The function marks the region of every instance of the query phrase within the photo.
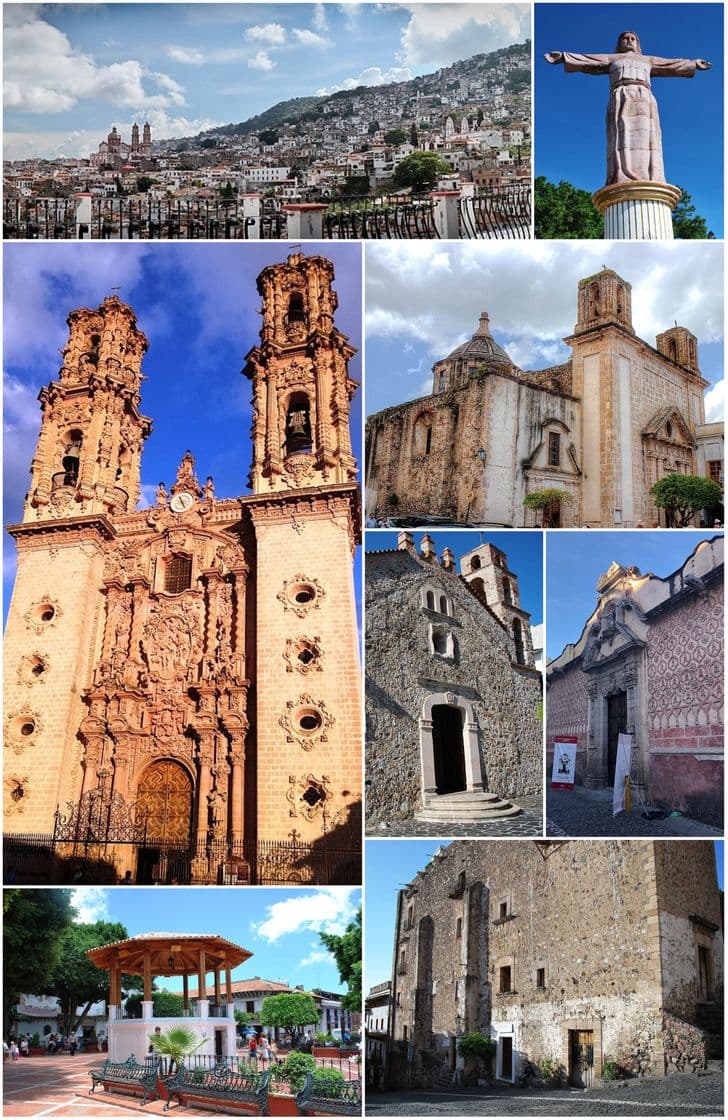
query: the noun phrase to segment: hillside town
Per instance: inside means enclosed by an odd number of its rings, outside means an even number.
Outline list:
[[[128,199],[128,207],[226,203],[246,206],[246,213],[260,213],[259,199],[270,212],[284,205],[417,192],[435,188],[471,197],[484,190],[530,181],[530,41],[487,54],[481,54],[413,80],[278,103],[257,117],[237,125],[226,125],[188,139],[168,140],[154,138],[149,123],[134,123],[129,137],[114,124],[106,138],[86,158],[28,159],[4,163],[5,236],[17,236],[12,219],[30,204],[49,203],[59,224],[83,195],[94,201]],[[417,153],[427,154],[429,178],[397,174],[402,164]],[[54,236],[39,230],[36,236]]]

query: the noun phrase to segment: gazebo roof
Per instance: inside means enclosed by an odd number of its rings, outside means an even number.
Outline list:
[[[204,950],[206,972],[219,968],[234,968],[248,960],[252,955],[250,951],[216,934],[187,934],[164,932],[150,932],[92,949],[85,953],[98,968],[108,969],[116,963],[124,973],[144,975],[145,959],[149,957],[151,974],[162,976],[172,976],[198,972],[200,950]]]

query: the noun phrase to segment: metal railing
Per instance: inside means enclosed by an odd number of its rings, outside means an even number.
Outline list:
[[[528,239],[531,235],[531,195],[530,184],[525,183],[497,188],[458,200],[458,212],[460,237],[467,239]]]

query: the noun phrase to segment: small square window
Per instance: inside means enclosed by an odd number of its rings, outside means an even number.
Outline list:
[[[501,920],[506,918],[508,915],[508,905],[507,901],[502,901],[499,906],[499,917]]]
[[[555,432],[548,432],[548,466],[560,466],[560,434]]]
[[[536,968],[536,989],[545,989],[545,968]]]
[[[503,993],[507,993],[511,991],[511,966],[501,966],[499,970],[499,992]]]
[[[458,917],[456,921],[456,939],[460,939],[462,935],[462,918]]]

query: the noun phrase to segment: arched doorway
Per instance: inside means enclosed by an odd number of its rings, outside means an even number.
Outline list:
[[[465,766],[465,757],[463,737],[463,711],[459,708],[445,704],[438,704],[432,708],[434,765],[436,789],[438,795],[463,791],[467,788]]]
[[[180,858],[184,861],[191,832],[193,808],[193,785],[191,777],[182,765],[172,760],[161,760],[149,765],[139,779],[136,801],[136,824],[144,824],[149,845],[139,849],[137,865],[137,883],[145,883],[181,879],[184,872],[179,865]]]

